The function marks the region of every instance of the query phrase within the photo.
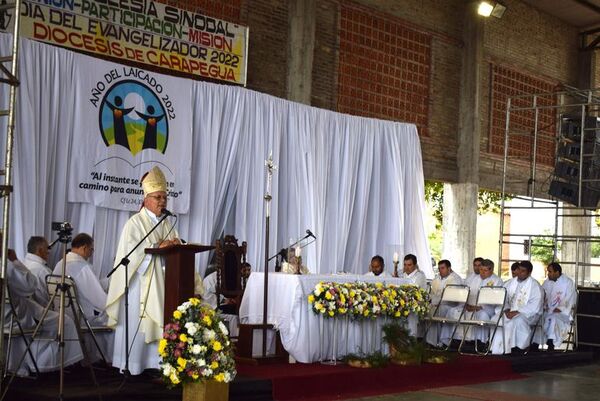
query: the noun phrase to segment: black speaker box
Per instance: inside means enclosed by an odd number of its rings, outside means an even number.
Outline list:
[[[578,185],[574,183],[563,182],[557,180],[553,180],[550,185],[549,194],[555,198],[574,205],[578,205],[578,199],[579,195],[578,190]],[[596,209],[599,201],[600,201],[600,190],[594,189],[587,186],[583,186],[582,191],[582,198],[580,207],[588,209]]]

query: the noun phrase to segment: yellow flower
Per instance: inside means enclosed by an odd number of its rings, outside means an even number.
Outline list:
[[[332,317],[334,316],[334,312],[330,310],[331,311],[328,311],[329,316]]]
[[[345,303],[346,301],[346,299],[344,295],[342,293],[340,296],[340,301],[341,303]]]
[[[207,315],[206,314],[203,318],[203,322],[207,324],[208,326],[212,325],[212,321],[210,317]]]
[[[192,377],[194,380],[198,379],[199,375],[196,373],[192,373]]]
[[[318,302],[314,304],[316,310],[317,309],[319,311],[323,310],[324,308],[323,304],[319,302]]]
[[[190,298],[189,301],[193,306],[198,306],[200,304],[200,300],[196,298]]]
[[[180,380],[178,376],[174,371],[169,377],[169,378],[173,384],[177,384],[181,381]]]
[[[177,362],[178,367],[182,370],[185,369],[185,368],[187,364],[187,360],[181,357],[178,357]]]
[[[219,341],[215,341],[214,343],[213,341],[212,347],[214,351],[220,351],[222,349],[222,345]]]
[[[378,298],[374,295],[371,297],[372,301],[373,302],[377,302],[378,300]]]
[[[180,334],[179,338],[181,342],[187,342],[188,340],[187,335],[185,333],[181,333],[183,334]]]
[[[404,316],[408,316],[409,312],[410,311],[406,310],[404,312]]]
[[[213,361],[210,365],[210,368],[214,370],[218,368],[219,366],[218,362],[217,361]]]
[[[314,295],[312,294],[311,293],[308,297],[308,302],[310,303],[314,303],[315,299]]]
[[[380,282],[376,282],[378,283],[375,283],[376,288],[382,288],[383,286],[384,285]]]
[[[175,310],[173,313],[173,317],[178,320],[181,319],[182,315],[182,314],[179,310]]]
[[[363,314],[365,315],[363,316],[367,317],[369,314],[369,310],[367,310],[369,309],[365,310]]]
[[[399,311],[396,311],[394,314],[395,317],[400,317],[401,315]]]
[[[218,374],[213,378],[218,382],[224,382],[225,378],[225,377],[223,373],[220,373]]]
[[[167,344],[167,340],[163,338],[159,341],[158,348],[159,355],[162,357],[164,357],[167,355],[165,349],[166,351]]]
[[[333,297],[329,291],[325,293],[325,297],[327,300],[331,300]]]

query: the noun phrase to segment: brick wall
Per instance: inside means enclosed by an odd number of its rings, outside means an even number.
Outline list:
[[[341,8],[340,27],[339,34],[340,40],[337,111],[369,117],[416,123],[421,135],[427,135],[429,104],[429,84],[431,65],[431,35],[404,26],[400,20],[352,3],[344,3]]]

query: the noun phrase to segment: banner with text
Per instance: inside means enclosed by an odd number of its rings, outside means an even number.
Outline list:
[[[169,207],[178,213],[188,213],[191,176],[192,140],[191,104],[191,86],[187,80],[149,72],[138,68],[126,66],[81,56],[75,58],[73,77],[75,85],[73,152],[70,161],[69,189],[68,198],[69,202],[88,202],[108,208],[126,210],[139,210],[143,198],[140,177],[155,165],[159,166],[166,176],[168,183]]]
[[[114,57],[212,79],[246,85],[246,75],[248,28],[225,21],[150,0],[68,0],[46,1],[22,0],[21,35],[30,39],[101,55]],[[12,10],[4,12],[0,18],[0,28],[6,31],[12,31]]]

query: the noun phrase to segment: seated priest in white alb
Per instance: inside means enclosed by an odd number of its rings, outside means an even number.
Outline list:
[[[284,261],[281,266],[281,272],[289,274],[310,274],[310,271],[307,266],[301,263],[301,257],[295,255],[300,252],[293,248],[288,248],[288,254],[287,261]],[[298,264],[301,264],[300,268],[298,273]],[[297,262],[300,261],[300,263]]]
[[[412,254],[408,254],[404,257],[403,264],[403,273],[402,278],[406,279],[409,283],[422,289],[427,290],[427,280],[425,274],[419,269],[416,256]],[[410,314],[407,319],[407,325],[410,335],[415,337],[422,336],[424,330],[419,330],[419,321],[417,316]]]
[[[92,256],[94,251],[94,241],[92,237],[85,233],[80,233],[74,237],[71,246],[71,250],[66,256],[65,274],[73,279],[77,290],[78,300],[82,308],[86,319],[93,325],[102,325],[106,323],[107,318],[105,312],[107,294],[100,282],[91,265],[88,261]],[[62,275],[62,270],[63,260],[61,259],[56,265],[53,272],[54,275]]]
[[[49,296],[46,281],[46,276],[52,274],[52,270],[47,265],[49,253],[47,240],[41,236],[31,236],[27,245],[27,253],[23,262],[30,271],[37,279],[38,282],[34,296],[35,301],[45,306],[49,301]]]
[[[451,308],[458,306],[456,303],[445,302],[441,305],[440,303],[444,290],[447,285],[459,285],[463,283],[462,278],[452,270],[451,263],[449,260],[443,259],[438,262],[438,268],[439,274],[433,279],[431,283],[430,300],[431,304],[430,309],[430,317],[437,310],[437,316],[445,316]],[[433,323],[430,327],[427,333],[426,340],[429,344],[440,347],[441,343],[439,340],[440,328],[440,323]]]
[[[12,319],[17,319],[21,325],[23,329],[34,329],[41,320],[46,305],[40,305],[32,299],[38,285],[38,279],[17,258],[14,250],[8,250],[8,257],[6,275],[7,284],[11,302],[6,305],[5,312],[5,328],[9,330]],[[59,341],[47,340],[56,338],[58,333],[59,313],[49,309],[42,323],[41,330],[32,345],[31,350],[38,368],[42,372],[52,371],[60,368],[60,352]],[[65,314],[64,325],[64,338],[69,341],[64,342],[64,367],[82,360],[83,356],[80,346],[77,341],[77,333],[73,320]],[[12,338],[10,353],[8,357],[8,368],[12,371],[17,371],[19,375],[26,375],[35,369],[33,363],[27,355],[19,367],[18,364],[25,352],[25,343],[19,338]],[[13,324],[12,328],[14,331],[17,326]]]
[[[498,276],[493,273],[494,269],[494,262],[488,259],[484,259],[479,268],[479,277],[475,276],[468,277],[465,282],[470,288],[469,296],[464,313],[464,317],[474,320],[489,320],[497,312],[494,306],[486,305],[477,305],[477,299],[480,288],[487,287],[503,287],[503,282]],[[472,327],[468,332],[465,341],[479,341],[485,344],[489,339],[489,329]],[[443,344],[449,345],[454,327],[454,325],[444,325],[441,331],[441,340]],[[454,319],[459,319],[462,309],[462,305],[449,309],[447,317]],[[458,340],[463,340],[463,330],[457,330],[453,339]]]
[[[504,327],[504,336],[500,335],[496,335],[491,344],[493,354],[501,354],[505,352],[511,352],[517,354],[522,354],[529,347],[533,326],[541,316],[544,296],[542,288],[538,282],[530,276],[534,266],[528,261],[520,261],[518,271],[518,282],[514,291],[507,291],[507,303],[502,311],[498,311],[502,316],[501,322]]]
[[[385,271],[385,265],[383,257],[379,255],[375,255],[371,260],[369,267],[369,272],[366,273],[365,276],[378,277],[382,279],[387,278],[391,278],[391,275]]]
[[[543,327],[544,337],[549,350],[552,351],[556,347],[560,347],[567,337],[570,330],[573,317],[572,312],[577,300],[577,294],[575,285],[572,279],[562,274],[562,266],[558,263],[554,262],[547,265],[547,279],[542,286],[545,292],[544,318]],[[536,343],[542,343],[538,336]]]
[[[518,281],[518,272],[519,262],[514,262],[511,266],[511,277],[508,279],[504,281],[504,283],[505,287],[511,283]],[[513,285],[515,284],[510,284]]]
[[[222,295],[219,296],[220,298],[218,303],[217,299],[218,271],[216,270],[206,276],[203,281],[204,290],[203,301],[214,309],[219,309],[222,318],[227,322],[230,334],[230,336],[235,337],[239,334],[239,321],[237,312],[238,304],[242,300],[231,298],[227,298]],[[248,263],[243,263],[241,270],[241,280],[247,280],[251,272],[251,265]]]

